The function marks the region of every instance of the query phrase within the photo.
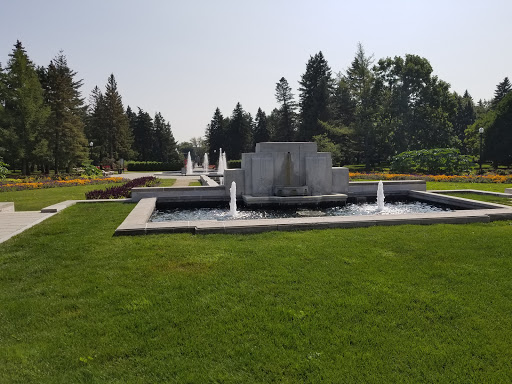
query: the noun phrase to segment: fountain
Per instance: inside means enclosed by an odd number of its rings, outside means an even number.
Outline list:
[[[219,175],[223,175],[225,170],[224,165],[223,157],[222,148],[220,148],[219,155],[218,167],[217,172]]]
[[[236,195],[236,184],[234,181],[231,183],[230,192],[230,211],[229,215],[233,217],[235,217],[237,214]]]
[[[186,175],[192,175],[193,173],[193,168],[190,151],[189,150],[187,157],[186,171]]]
[[[208,173],[209,171],[209,161],[207,153],[204,154],[203,165],[203,173]]]
[[[384,208],[384,200],[385,198],[384,193],[383,182],[381,181],[379,181],[377,189],[377,211],[381,212]]]
[[[227,170],[228,168],[227,163],[226,152],[223,152],[222,156],[223,158],[223,162],[224,170]]]

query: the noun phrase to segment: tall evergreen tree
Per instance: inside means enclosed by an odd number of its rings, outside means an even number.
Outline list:
[[[93,143],[93,147],[91,149],[91,154],[93,162],[98,165],[101,165],[103,159],[107,157],[108,140],[107,119],[107,112],[104,97],[100,89],[97,86],[93,89],[89,99],[88,113],[86,121],[85,132],[88,141]]]
[[[296,106],[291,89],[286,79],[283,76],[276,85],[276,91],[275,96],[277,101],[280,105],[279,112],[279,118],[275,133],[275,141],[294,141],[296,134],[296,116],[295,112]]]
[[[216,108],[214,114],[210,123],[207,127],[206,132],[206,139],[208,150],[209,150],[208,155],[211,162],[213,162],[215,155],[220,148],[225,148],[226,142],[226,129],[227,125],[225,123],[224,118],[219,108]]]
[[[135,151],[138,152],[138,159],[141,161],[149,161],[154,159],[154,155],[155,137],[153,130],[153,121],[151,117],[148,113],[144,111],[140,108],[139,109],[136,120],[135,129],[133,132],[134,142],[133,142]]]
[[[3,104],[0,133],[1,146],[5,149],[5,160],[13,166],[19,165],[23,174],[29,174],[31,165],[38,161],[40,154],[48,153],[47,142],[43,137],[44,127],[49,114],[49,108],[44,104],[43,91],[34,66],[27,54],[21,42],[17,41],[8,61],[4,77],[5,85],[0,104]]]
[[[228,138],[226,150],[232,159],[241,159],[241,154],[245,152],[251,152],[253,149],[252,124],[252,119],[251,115],[244,111],[240,102],[238,102],[232,114],[229,125],[228,132]]]
[[[331,70],[322,53],[322,51],[310,58],[306,66],[306,71],[301,78],[299,92],[300,90],[300,115],[299,140],[309,141],[313,136],[322,134],[322,127],[318,121],[328,121],[330,117],[329,113],[329,109],[331,90]]]
[[[511,166],[512,164],[512,92],[508,92],[495,107],[495,109],[489,112],[490,116],[489,121],[484,134],[485,139],[484,154],[485,161],[492,161],[494,166],[503,165]]]
[[[181,163],[181,157],[178,151],[175,139],[171,130],[171,126],[163,117],[159,111],[155,115],[153,122],[154,126],[155,146],[154,156],[153,160],[169,163]]]
[[[257,113],[255,117],[254,140],[255,143],[266,142],[270,140],[270,133],[268,127],[266,114],[259,107]]]
[[[511,91],[512,87],[508,77],[505,77],[504,80],[497,85],[494,95],[494,98],[492,102],[493,107],[496,107],[499,102]]]
[[[115,78],[112,73],[107,81],[106,90],[103,98],[105,104],[106,120],[105,118],[107,134],[107,150],[108,162],[116,161],[120,158],[130,158],[134,153],[132,149],[133,138],[129,128],[129,122],[122,103],[122,99],[118,91]]]
[[[88,156],[88,146],[84,131],[83,112],[84,104],[80,91],[82,80],[75,80],[76,72],[72,71],[67,64],[66,58],[61,51],[50,63],[47,69],[41,69],[42,82],[44,87],[46,101],[51,111],[47,124],[45,135],[48,142],[53,162],[54,173],[58,173],[62,168],[69,172],[72,166],[81,164]]]
[[[454,93],[454,98],[456,102],[456,111],[453,117],[451,122],[453,126],[454,133],[458,138],[459,143],[461,144],[459,149],[464,153],[468,153],[464,145],[465,137],[465,132],[467,128],[475,122],[476,118],[473,101],[467,90],[462,97]]]

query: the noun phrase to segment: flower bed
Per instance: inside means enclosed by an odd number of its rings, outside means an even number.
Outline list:
[[[134,179],[121,186],[110,187],[103,190],[96,190],[90,191],[85,194],[87,200],[98,199],[114,199],[129,198],[131,195],[131,189],[135,187],[150,187],[155,185],[158,181],[156,177],[151,176],[147,177],[143,177]]]
[[[414,180],[421,180],[439,182],[455,182],[478,183],[512,183],[512,175],[467,175],[463,176],[459,175],[450,176],[446,175],[422,175],[402,174],[380,173],[368,173],[350,172],[349,176],[351,180]]]
[[[11,191],[17,191],[31,189],[38,189],[59,187],[101,184],[119,183],[129,180],[119,177],[102,177],[98,178],[78,177],[72,177],[59,180],[48,178],[36,178],[14,179],[7,179],[0,182],[0,192]]]

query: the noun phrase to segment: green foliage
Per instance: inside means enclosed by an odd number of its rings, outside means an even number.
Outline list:
[[[44,102],[43,91],[33,63],[32,63],[20,41],[17,41],[11,54],[5,72],[2,76],[3,84],[0,88],[0,105],[2,105],[0,120],[0,147],[4,148],[4,157],[13,167],[17,166],[22,169],[23,174],[28,174],[32,165],[49,155],[48,142],[44,136],[44,127],[50,111]]]
[[[390,169],[392,172],[401,173],[435,174],[459,175],[470,171],[471,163],[469,156],[461,155],[458,149],[450,148],[439,148],[437,149],[410,151],[405,152],[393,157]]]
[[[484,161],[492,161],[495,167],[499,165],[512,165],[512,92],[509,92],[497,105],[492,115],[494,119],[490,120],[489,124],[485,130],[484,137],[485,141],[484,152]]]
[[[0,160],[0,180],[3,179],[5,179],[7,175],[9,172],[8,168],[8,164],[5,163]]]
[[[326,133],[321,135],[317,135],[313,137],[313,141],[317,143],[317,147],[319,152],[330,152],[331,154],[333,166],[339,166],[342,161],[342,157],[341,153],[340,146],[331,141]]]
[[[206,142],[208,149],[208,156],[210,160],[210,164],[218,159],[213,160],[218,154],[219,149],[226,146],[227,128],[228,125],[223,116],[219,108],[216,108],[214,114],[210,123],[207,127],[205,136]]]
[[[259,107],[257,113],[255,117],[254,138],[254,142],[257,143],[262,142],[266,142],[270,141],[270,133],[267,122],[267,117],[265,113]]]
[[[223,150],[231,157],[237,159],[241,159],[241,153],[252,152],[254,148],[252,133],[252,116],[244,110],[239,102],[238,102],[234,110],[233,110],[231,118],[229,122],[226,144]]]
[[[274,133],[274,141],[294,141],[296,134],[296,104],[294,100],[292,91],[286,79],[283,76],[276,85],[276,91],[275,96],[277,101],[280,105],[277,116],[278,118]]]
[[[323,133],[318,122],[330,120],[330,110],[329,105],[332,83],[332,72],[321,51],[308,59],[305,73],[301,76],[299,92],[300,104],[300,113],[299,140],[310,141],[312,137]]]
[[[237,168],[241,168],[241,160],[228,160],[227,162],[229,170],[230,169]]]
[[[85,171],[82,173],[88,176],[98,176],[102,175],[102,171],[98,168],[95,166],[91,164],[85,164],[87,165],[83,165],[82,168]]]
[[[180,159],[179,161],[167,162],[169,163],[163,162],[138,162],[132,161],[127,164],[127,170],[130,171],[178,171],[183,167],[183,163]]]

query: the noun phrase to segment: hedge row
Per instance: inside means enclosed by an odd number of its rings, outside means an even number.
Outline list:
[[[439,148],[433,149],[403,152],[393,158],[390,167],[390,171],[394,173],[409,173],[439,175],[459,175],[470,172],[471,166],[471,161],[469,156],[461,155],[459,151],[453,148]]]
[[[127,170],[130,171],[176,171],[180,170],[185,165],[180,161],[171,162],[167,163],[163,162],[131,162],[127,164]]]

